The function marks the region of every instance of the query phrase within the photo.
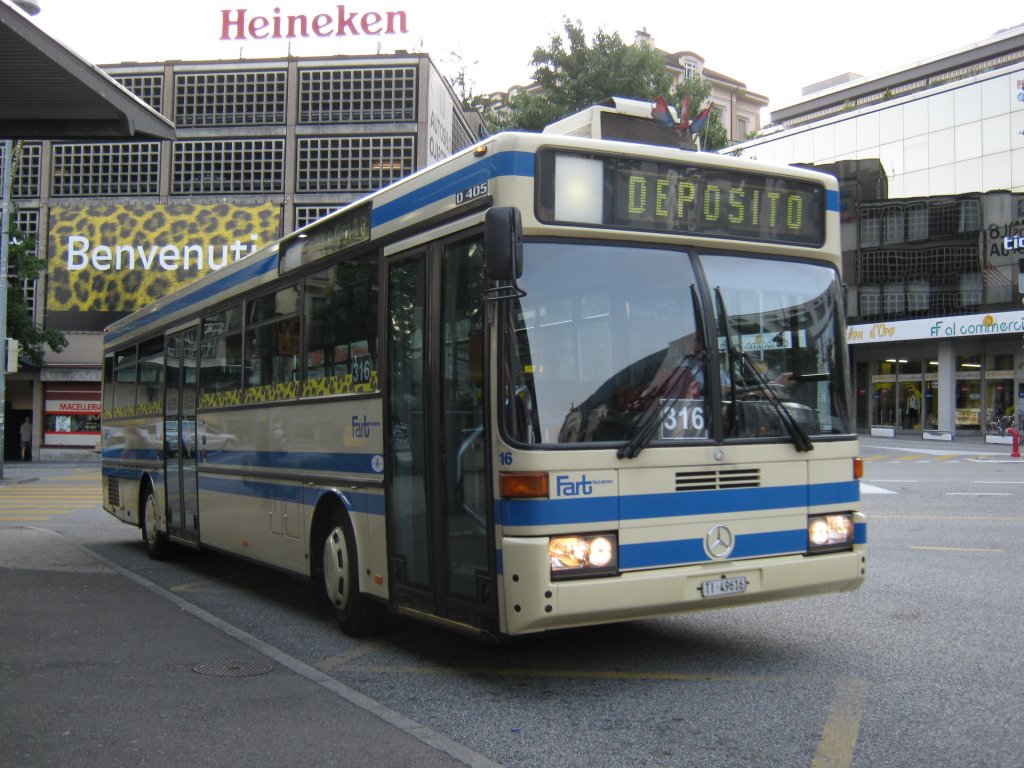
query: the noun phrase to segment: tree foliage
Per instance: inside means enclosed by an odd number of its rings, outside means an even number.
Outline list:
[[[690,93],[691,119],[695,117],[710,98],[710,84],[698,78],[685,80],[675,87],[663,54],[649,45],[624,42],[617,32],[611,34],[599,29],[588,42],[582,22],[563,18],[564,35],[552,36],[545,47],[536,47],[532,59],[534,87],[515,91],[502,104],[485,97],[463,95],[465,106],[479,110],[490,130],[541,131],[547,125],[612,97],[620,97],[648,102],[662,95],[677,108],[681,105],[685,94]],[[719,116],[714,111],[702,136],[702,148],[715,149],[727,145],[727,134]],[[465,85],[465,71],[461,70],[461,84]]]
[[[17,339],[20,344],[20,355],[27,358],[37,367],[42,365],[46,346],[58,353],[69,344],[60,329],[44,328],[35,323],[29,307],[26,303],[22,289],[23,281],[34,282],[44,270],[45,262],[35,256],[36,245],[34,238],[28,237],[18,228],[12,217],[8,253],[8,265],[10,278],[7,288],[7,337]]]

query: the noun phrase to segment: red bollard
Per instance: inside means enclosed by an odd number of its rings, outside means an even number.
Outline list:
[[[1017,429],[1013,428],[1009,428],[1005,431],[1012,436],[1012,450],[1010,456],[1016,458],[1020,458],[1019,443],[1019,433]]]

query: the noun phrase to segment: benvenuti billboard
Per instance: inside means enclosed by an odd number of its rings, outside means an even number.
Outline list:
[[[55,206],[49,210],[48,255],[47,325],[64,330],[101,330],[118,317],[142,307],[212,271],[216,271],[281,237],[281,205],[268,203],[256,206],[209,204]]]

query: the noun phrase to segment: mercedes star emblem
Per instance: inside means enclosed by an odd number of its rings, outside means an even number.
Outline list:
[[[708,556],[714,559],[721,559],[726,557],[732,552],[735,542],[735,538],[732,532],[727,526],[719,524],[710,528],[705,537],[704,544],[704,549]]]

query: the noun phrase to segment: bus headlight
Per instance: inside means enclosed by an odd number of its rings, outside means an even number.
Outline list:
[[[853,544],[854,538],[854,528],[852,518],[852,513],[840,513],[817,516],[813,516],[808,519],[808,553],[850,548]]]
[[[551,566],[552,579],[605,575],[617,573],[617,537],[613,534],[596,534],[590,535],[554,537],[549,540],[549,559]]]

